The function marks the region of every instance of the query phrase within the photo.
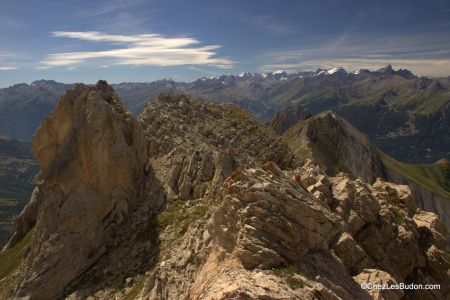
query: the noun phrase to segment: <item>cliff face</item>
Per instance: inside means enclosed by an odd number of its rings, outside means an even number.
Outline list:
[[[147,159],[147,144],[139,123],[124,109],[123,104],[106,83],[101,81],[94,87],[79,85],[62,97],[57,107],[42,123],[33,138],[33,150],[40,165],[39,184],[32,205],[26,207],[34,212],[21,214],[23,219],[35,219],[34,236],[30,251],[25,262],[27,270],[17,292],[17,296],[28,296],[32,299],[50,299],[60,295],[65,286],[80,275],[105,253],[108,240],[114,230],[127,216],[131,208],[137,205],[142,195],[142,187],[145,177],[144,167]],[[17,234],[24,233],[18,230],[14,239],[20,238]],[[20,218],[17,224],[24,223]]]
[[[138,122],[130,117],[107,83],[99,82],[96,87],[78,86],[63,97],[57,108],[41,126],[33,141],[35,153],[42,167],[35,203],[19,220],[26,221],[35,218],[32,243],[19,267],[0,281],[0,298],[28,297],[32,299],[305,299],[397,299],[404,297],[444,299],[450,292],[445,229],[433,213],[415,210],[408,187],[377,180],[372,186],[340,173],[331,178],[318,166],[308,161],[301,163],[276,133],[244,111],[233,105],[199,102],[186,95],[171,97],[160,95],[157,100],[147,105]],[[360,283],[441,283],[441,290],[423,291],[371,291],[361,289]],[[27,229],[19,231],[20,224],[32,224],[18,221],[16,238],[20,246]]]

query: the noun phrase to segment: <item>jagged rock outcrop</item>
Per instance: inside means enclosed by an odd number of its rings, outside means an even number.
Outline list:
[[[266,124],[270,127],[276,132],[281,135],[287,130],[291,127],[298,123],[298,122],[303,121],[311,117],[310,113],[298,103],[296,103],[276,113]]]
[[[45,119],[33,137],[33,150],[40,165],[39,181],[37,199],[28,206],[36,214],[21,214],[23,218],[35,219],[34,236],[30,251],[26,259],[26,269],[16,295],[30,299],[52,299],[60,296],[65,287],[99,259],[106,251],[106,246],[114,231],[124,220],[143,195],[143,186],[146,176],[147,144],[139,122],[128,113],[123,103],[106,82],[100,80],[94,88],[80,84],[63,96],[55,110]],[[18,223],[28,223],[19,219]]]
[[[311,118],[303,122],[298,123],[285,132],[283,136],[286,140],[290,148],[301,156],[309,157],[323,168],[327,174],[334,175],[342,171],[348,172],[362,179],[367,182],[372,182],[378,177],[384,177],[384,167],[374,145],[372,145],[366,136],[361,133],[343,119],[332,112],[325,112]]]
[[[413,181],[401,175],[393,169],[386,168],[387,177],[390,181],[408,185],[411,190],[412,196],[417,206],[427,211],[435,212],[448,229],[450,228],[450,198],[425,188]]]
[[[154,101],[147,103],[139,119],[143,123],[149,143],[149,154],[152,160],[155,171],[161,173],[160,180],[165,183],[168,196],[183,199],[197,199],[206,196],[212,197],[217,194],[217,188],[238,166],[250,166],[272,160],[284,167],[292,166],[294,162],[294,156],[284,141],[269,128],[265,126],[253,116],[235,105],[229,104],[219,104],[211,102],[200,102],[187,95],[171,96],[162,94]]]
[[[301,168],[288,172],[280,170],[275,164],[269,163],[264,169],[258,168],[238,169],[226,180],[216,208],[211,207],[208,213],[190,227],[175,249],[169,249],[155,270],[149,274],[138,299],[372,299],[379,299],[380,292],[386,299],[398,299],[402,296],[419,299],[443,299],[449,295],[448,262],[445,257],[445,229],[434,214],[422,211],[417,214],[408,187],[379,181],[371,185],[350,178],[343,174],[329,178],[316,166],[308,163]],[[441,290],[421,291],[378,291],[360,289],[361,283],[395,283],[399,282],[430,283],[441,283]],[[318,193],[314,195],[307,190],[322,189],[327,196]]]

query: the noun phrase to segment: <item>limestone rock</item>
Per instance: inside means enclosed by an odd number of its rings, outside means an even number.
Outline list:
[[[365,285],[365,288],[369,293],[373,300],[398,300],[403,298],[404,292],[400,289],[383,289],[373,287],[376,285],[395,285],[399,283],[394,280],[391,275],[383,271],[375,269],[366,269],[361,273],[354,277],[356,281],[362,285]]]
[[[99,259],[106,251],[106,244],[115,228],[123,221],[138,202],[142,192],[142,187],[145,177],[144,167],[147,157],[147,144],[139,123],[126,110],[123,104],[106,82],[99,81],[96,86],[90,87],[80,84],[63,96],[54,111],[46,118],[33,137],[33,149],[41,168],[39,179],[39,196],[33,242],[27,260],[28,269],[16,295],[33,299],[48,299],[60,296],[64,288],[73,280]]]

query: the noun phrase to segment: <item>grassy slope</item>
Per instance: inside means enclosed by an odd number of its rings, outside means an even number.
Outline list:
[[[380,151],[383,162],[386,166],[412,181],[425,188],[436,193],[448,198],[450,198],[450,163],[447,161],[442,161],[432,164],[409,164],[400,162],[385,154]]]
[[[18,267],[22,260],[24,256],[24,251],[31,243],[33,230],[30,230],[21,241],[19,241],[16,245],[9,249],[3,252],[0,252],[0,280],[6,277],[14,271]]]

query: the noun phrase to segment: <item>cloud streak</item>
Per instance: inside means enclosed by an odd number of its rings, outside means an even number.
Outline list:
[[[16,70],[17,68],[18,67],[4,66],[0,66],[0,71]]]
[[[233,61],[226,58],[218,58],[215,50],[222,47],[218,45],[214,45],[200,46],[201,42],[197,39],[186,37],[168,37],[157,34],[149,34],[127,35],[108,34],[96,31],[75,32],[55,31],[51,36],[62,38],[68,38],[100,43],[106,44],[121,45],[109,50],[93,51],[69,52],[49,54],[41,63],[41,67],[52,67],[78,65],[90,61],[101,61],[101,65],[128,65],[157,66],[162,67],[184,65],[209,65],[221,68],[229,68],[233,66]]]

